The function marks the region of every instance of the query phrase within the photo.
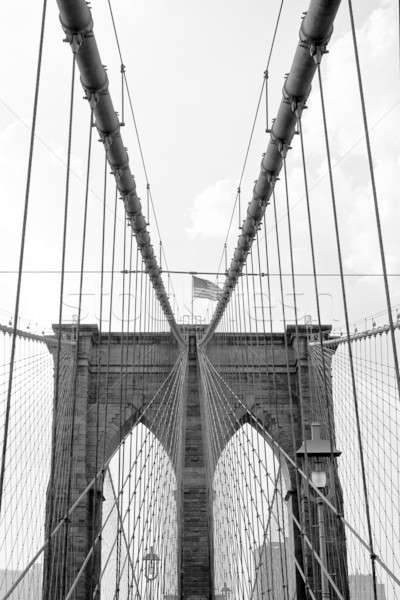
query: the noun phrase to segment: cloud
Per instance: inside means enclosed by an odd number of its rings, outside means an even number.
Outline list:
[[[347,30],[344,34],[333,39],[322,66],[338,214],[345,273],[380,273],[382,268],[377,240],[377,231],[363,129],[351,33]],[[400,214],[398,195],[397,175],[400,156],[398,142],[393,133],[400,125],[400,99],[398,86],[391,85],[391,73],[398,73],[397,39],[392,24],[396,18],[394,5],[382,0],[357,30],[366,99],[387,262],[389,272],[398,272],[400,268],[397,227]],[[337,254],[330,195],[318,84],[315,79],[308,109],[304,114],[304,125],[307,167],[317,267],[317,272],[338,273]],[[209,186],[194,198],[189,214],[191,224],[187,231],[192,238],[206,239],[217,238],[224,240],[235,198],[235,184],[225,178]],[[295,255],[295,268],[297,272],[310,273],[312,269],[307,216],[299,139],[296,135],[288,161],[289,171],[289,187]],[[382,279],[375,277],[347,278],[349,306],[355,317],[383,308]],[[284,272],[290,272],[283,177],[277,188],[277,202],[282,251],[281,261]],[[338,278],[326,278],[320,280],[320,291],[331,293],[337,306],[334,316],[341,317],[341,295]],[[272,205],[266,212],[267,226],[270,237],[270,263],[272,271],[277,270],[277,259]],[[314,291],[311,278],[299,280],[299,289],[304,295],[304,304],[308,313],[313,311]],[[236,226],[231,233],[228,255],[230,260],[236,240]],[[397,296],[396,289],[397,279],[392,279],[393,297]],[[332,311],[329,305],[328,316],[330,320]]]
[[[325,57],[322,68],[334,178],[345,264],[346,270],[358,272],[379,272],[381,268],[377,240],[377,232],[362,120],[351,33],[347,32],[338,39],[331,42],[329,54]],[[390,73],[398,73],[398,55],[393,51],[397,46],[395,29],[392,25],[396,18],[396,7],[385,0],[371,14],[357,33],[366,101],[379,203],[388,261],[392,270],[398,269],[400,265],[395,250],[397,243],[397,225],[400,214],[398,198],[397,174],[400,155],[398,141],[393,133],[400,125],[400,99],[398,85],[389,85]],[[310,110],[304,114],[304,126],[314,227],[318,243],[320,266],[330,267],[336,260],[335,244],[332,236],[333,226],[322,125],[318,84],[315,80],[309,103]],[[291,161],[291,180],[298,179],[299,153],[295,151]],[[293,197],[294,203],[304,195],[304,184]],[[324,173],[318,185],[314,184]],[[291,189],[296,190],[296,186],[291,183]]]
[[[207,187],[194,198],[192,202],[192,206],[189,210],[189,218],[192,224],[185,229],[192,238],[200,236],[214,238],[222,238],[226,236],[235,198],[235,186],[231,180],[223,179]]]

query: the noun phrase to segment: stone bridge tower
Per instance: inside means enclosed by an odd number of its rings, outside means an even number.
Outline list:
[[[100,336],[96,326],[80,326],[74,445],[74,468],[72,480],[72,499],[83,492],[96,471],[95,439],[103,439],[106,459],[118,447],[121,437],[131,428],[139,413],[171,369],[178,355],[178,347],[170,334],[129,334],[124,341],[128,354],[128,375],[126,381],[120,378],[122,336],[118,333]],[[308,439],[317,399],[310,386],[307,340],[310,332],[301,327],[296,338],[294,327],[288,327],[285,333],[274,333],[272,337],[261,334],[215,334],[207,347],[207,354],[219,372],[240,397],[246,399],[247,406],[289,456],[294,457],[290,422],[294,422],[297,448],[303,443],[299,391],[301,381],[306,433]],[[188,362],[184,395],[185,402],[181,464],[174,466],[179,474],[177,496],[179,541],[178,561],[179,598],[186,600],[208,600],[214,598],[213,578],[212,492],[207,465],[207,443],[204,425],[202,389],[199,372],[197,342],[203,331],[203,327],[183,327],[188,346]],[[102,491],[100,483],[79,505],[72,515],[69,526],[70,550],[75,555],[75,564],[82,564],[101,525],[102,511]],[[52,600],[59,600],[63,563],[61,554],[54,542],[51,564],[46,554],[44,590],[48,586]],[[91,568],[86,569],[75,591],[76,600],[91,599],[100,570],[101,541],[96,545]],[[65,485],[62,468],[56,464],[53,488],[48,490],[48,499],[57,498],[58,509],[50,524],[49,509],[47,513],[47,530],[56,524],[65,511]],[[347,573],[344,531],[337,527],[327,532],[342,550],[340,556],[330,553],[328,558],[329,571]],[[299,521],[298,507],[304,500],[305,490],[299,485],[293,468],[289,465],[290,489],[288,500],[293,517]],[[299,532],[292,527],[296,560],[304,565],[309,577],[313,577],[310,554],[304,550]],[[72,412],[68,407],[57,416],[58,446],[66,445]],[[65,344],[75,345],[73,326],[62,326],[62,336]],[[301,576],[297,573],[297,600],[307,600],[307,592]],[[64,388],[70,386],[71,368],[62,370]],[[143,365],[143,348],[154,355],[154,362]],[[73,362],[72,349],[64,351],[62,365]],[[285,345],[288,350],[290,377],[291,403],[289,397]],[[121,408],[121,385],[127,385],[126,404]],[[96,410],[100,416],[99,422],[104,429],[99,437],[95,427]],[[238,421],[246,422],[245,410],[238,408]],[[343,597],[348,598],[347,582],[343,582]],[[271,369],[272,353],[275,371],[273,387]],[[69,582],[76,576],[76,571],[66,573]],[[327,423],[321,423],[323,434],[326,438]],[[250,350],[253,360],[242,360]],[[97,396],[96,391],[99,378],[101,393]],[[152,431],[151,419],[144,424]],[[315,519],[315,515],[305,515],[308,520]],[[106,366],[106,354],[111,358]],[[340,496],[338,510],[342,509]]]

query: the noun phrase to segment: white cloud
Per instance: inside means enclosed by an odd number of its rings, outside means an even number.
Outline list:
[[[190,236],[194,238],[198,236],[218,238],[225,237],[227,232],[235,197],[235,187],[231,180],[225,179],[216,182],[205,189],[193,199],[192,206],[189,210],[189,217],[192,225],[186,229]]]

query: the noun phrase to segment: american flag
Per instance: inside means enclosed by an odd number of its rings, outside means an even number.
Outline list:
[[[202,298],[217,301],[221,295],[222,291],[217,285],[207,280],[194,276],[192,276],[193,293],[193,297]]]

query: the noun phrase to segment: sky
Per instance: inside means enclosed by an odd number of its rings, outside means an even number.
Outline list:
[[[113,7],[160,230],[169,268],[176,270],[217,271],[220,261],[279,4],[277,0],[264,1],[180,0],[113,1]],[[16,275],[3,272],[17,269],[40,21],[41,1],[22,0],[18,3],[0,3],[0,20],[2,24],[0,75],[0,197],[3,210],[0,222],[0,323],[7,323],[13,311]],[[380,263],[346,2],[341,4],[329,50],[322,63],[337,198],[346,273],[380,273]],[[60,269],[71,55],[60,25],[55,1],[48,5],[43,67],[26,242],[25,269],[56,270]],[[398,191],[400,103],[399,86],[399,52],[397,3],[393,0],[357,0],[354,4],[388,270],[400,274],[398,243],[399,206]],[[338,272],[318,92],[315,84],[303,118],[318,273]],[[67,269],[79,267],[89,112],[78,83],[73,134],[71,196],[67,250]],[[22,278],[21,326],[46,331],[58,318],[59,274],[26,274]],[[279,105],[284,74],[289,71],[298,39],[299,18],[309,2],[285,0],[270,67],[269,90],[270,117],[274,116]],[[309,273],[311,268],[303,184],[298,143],[296,138],[288,162],[296,273]],[[351,323],[362,327],[386,308],[380,278],[362,276],[347,279]],[[120,65],[106,0],[92,1],[95,32],[103,62],[107,66],[114,106],[120,111]],[[86,268],[99,269],[103,152],[96,135],[89,202],[89,223]],[[261,109],[242,185],[242,206],[247,204],[268,139],[265,133],[265,115]],[[320,277],[320,286],[323,320],[340,329],[343,321],[338,278]],[[131,116],[126,113],[123,134],[146,213],[145,182]],[[88,274],[84,283],[84,320],[94,322],[98,316],[98,274]],[[190,276],[173,276],[180,318],[190,312],[191,291]],[[310,277],[298,278],[299,314],[316,314]],[[66,320],[76,312],[77,276],[67,276],[63,308]],[[277,186],[278,213],[282,229],[284,272],[289,270],[284,202],[280,181]],[[110,185],[107,216],[107,265],[110,261],[110,240],[113,197]],[[119,203],[117,268],[122,269],[121,249],[123,214]],[[394,307],[400,306],[399,277],[390,279]],[[238,234],[236,214],[228,242],[228,256],[232,253]],[[155,247],[159,243],[153,215],[150,215],[150,230]],[[208,305],[197,299],[194,312],[204,317]],[[275,289],[277,328],[281,327],[278,293]],[[271,206],[267,210],[267,228],[273,231]],[[276,250],[271,248],[271,267],[276,273]],[[120,327],[116,307],[113,326]],[[289,281],[285,280],[285,294],[290,294]],[[118,277],[117,294],[122,287]]]
[[[112,3],[165,253],[170,270],[216,271],[219,264],[279,5],[278,1],[225,2],[163,0],[131,2],[121,1]],[[342,2],[328,54],[323,59],[323,74],[346,273],[377,273],[381,271],[349,27],[347,3]],[[24,268],[55,271],[60,269],[71,54],[60,27],[56,3],[49,2]],[[17,269],[41,7],[41,3],[23,0],[17,7],[4,2],[0,8],[0,20],[7,25],[2,40],[0,111],[0,190],[4,211],[0,226],[0,271]],[[389,273],[400,272],[396,235],[399,210],[397,199],[398,140],[394,133],[399,123],[399,62],[396,3],[392,0],[355,2],[355,11]],[[338,272],[331,213],[318,90],[315,84],[303,119],[318,272]],[[67,248],[67,268],[75,269],[79,266],[88,128],[88,107],[77,84],[75,120],[73,132],[71,193]],[[25,274],[22,285],[21,326],[47,330],[58,317],[59,274]],[[298,38],[299,19],[308,2],[285,3],[269,70],[270,118],[277,112],[284,74],[289,70]],[[298,138],[288,160],[296,272],[311,273],[310,256]],[[120,110],[120,65],[106,0],[92,3],[95,32],[116,108]],[[96,142],[92,169],[86,268],[99,269],[103,157],[102,146]],[[370,277],[348,278],[350,314],[354,324],[385,309],[382,280]],[[242,186],[242,206],[247,205],[267,141],[264,110],[260,110]],[[340,328],[343,320],[338,278],[320,278],[322,318]],[[122,132],[146,212],[145,183],[131,116],[125,113],[126,124]],[[0,322],[7,322],[13,310],[16,275],[0,273]],[[85,278],[83,316],[87,322],[97,319],[99,276],[93,273]],[[174,276],[172,280],[179,306],[178,319],[190,312],[191,290],[190,276]],[[299,314],[316,314],[310,277],[298,278]],[[76,308],[77,276],[67,276],[64,300],[64,317],[70,319]],[[289,269],[282,185],[277,186],[278,215],[282,219],[283,271]],[[228,240],[228,256],[232,255],[238,232],[236,215]],[[398,278],[392,278],[393,304],[400,303]],[[107,232],[110,239],[113,198],[110,184]],[[208,303],[196,299],[194,312],[204,317]],[[153,245],[159,244],[153,215],[149,216]],[[122,243],[122,207],[119,203],[119,248]],[[122,255],[118,249],[116,266],[122,269]],[[272,270],[276,271],[276,254],[272,248]],[[268,208],[267,223],[271,226],[272,211]],[[287,277],[285,292],[291,291]]]

